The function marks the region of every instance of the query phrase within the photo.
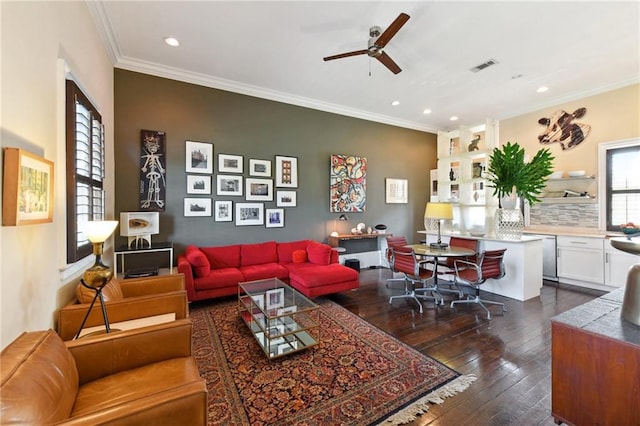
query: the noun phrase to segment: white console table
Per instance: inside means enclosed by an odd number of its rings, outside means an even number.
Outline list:
[[[144,254],[158,252],[167,252],[169,256],[169,273],[172,273],[173,269],[173,243],[169,242],[160,242],[158,243],[152,243],[150,247],[142,248],[130,248],[127,245],[118,247],[114,251],[114,269],[118,275],[118,256],[121,256],[121,266],[120,270],[123,277],[126,271],[125,266],[125,256],[135,254]]]

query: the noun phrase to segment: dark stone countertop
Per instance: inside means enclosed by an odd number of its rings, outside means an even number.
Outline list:
[[[552,322],[560,323],[596,334],[602,335],[609,338],[640,346],[640,326],[633,324],[622,319],[620,315],[622,302],[624,295],[624,288],[620,288],[591,301],[551,318]]]

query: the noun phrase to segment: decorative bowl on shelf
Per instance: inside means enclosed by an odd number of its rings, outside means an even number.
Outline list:
[[[559,179],[563,178],[564,172],[565,171],[555,171],[549,175],[548,178],[549,179]]]
[[[582,177],[586,175],[586,172],[583,170],[578,170],[574,171],[569,171],[568,173],[569,177]]]

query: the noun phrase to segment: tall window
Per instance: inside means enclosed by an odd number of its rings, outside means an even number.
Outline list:
[[[607,210],[607,230],[620,231],[620,225],[630,222],[640,225],[640,145],[618,148],[608,149],[606,159],[606,171],[607,175],[606,184]]]
[[[100,115],[96,109],[73,81],[67,80],[66,85],[66,140],[67,220],[67,263],[73,263],[92,253],[92,247],[81,231],[83,223],[90,220],[103,220],[105,215],[104,190],[103,186],[104,176],[104,130]]]

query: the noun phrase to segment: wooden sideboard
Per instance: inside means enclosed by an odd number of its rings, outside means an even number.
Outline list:
[[[563,313],[551,319],[552,327],[552,414],[556,422],[574,425],[640,425],[640,327],[619,318],[625,288],[621,288],[601,297]]]

